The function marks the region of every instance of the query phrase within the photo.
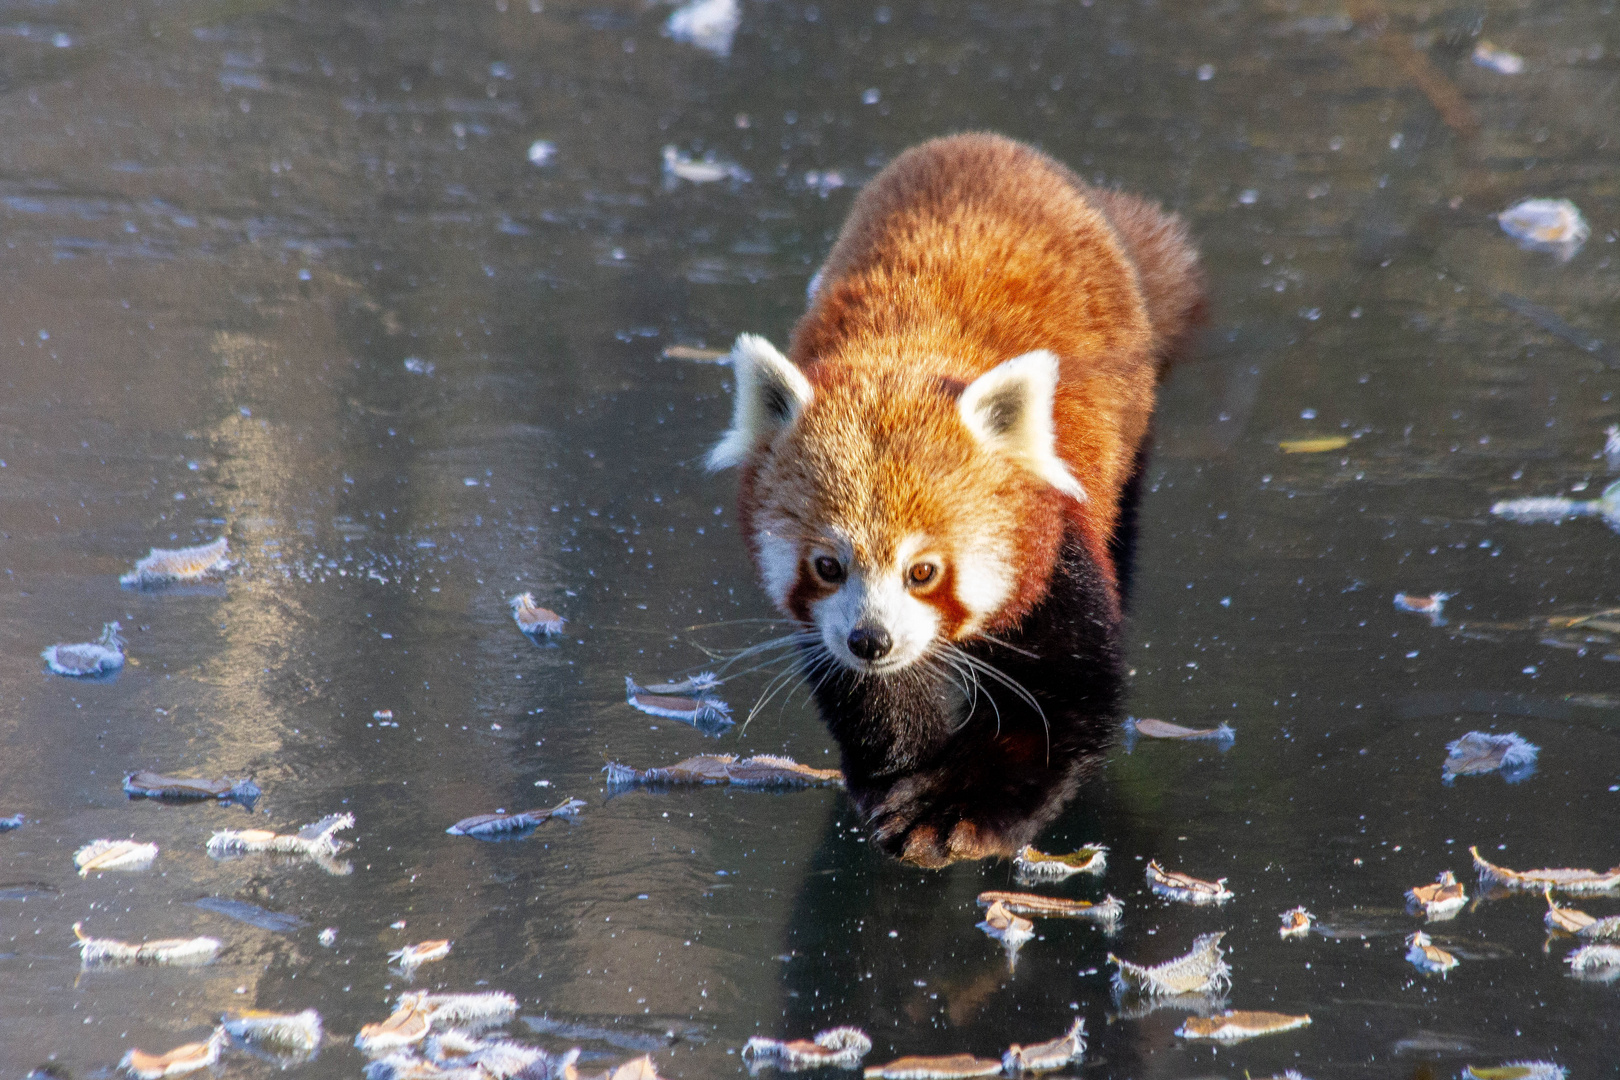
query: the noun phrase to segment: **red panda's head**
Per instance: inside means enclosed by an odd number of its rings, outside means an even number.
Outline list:
[[[1054,447],[1053,400],[1057,389],[1058,359],[1044,350],[1010,358],[969,381],[933,374],[958,365],[895,354],[907,345],[889,340],[803,372],[760,336],[742,335],[731,354],[737,382],[732,427],[707,456],[710,469],[742,465],[741,522],[768,595],[784,613],[815,628],[828,656],[854,673],[892,674],[937,657],[953,643],[1011,625],[1043,597],[1061,541],[1066,503],[1087,496]]]

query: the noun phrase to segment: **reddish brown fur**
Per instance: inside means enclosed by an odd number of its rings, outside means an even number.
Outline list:
[[[814,401],[765,456],[755,452],[742,472],[741,506],[745,535],[753,539],[756,515],[767,505],[805,538],[833,526],[854,537],[858,557],[886,558],[883,547],[918,532],[959,547],[975,529],[999,528],[1016,539],[1016,592],[981,630],[1015,625],[1043,596],[1068,523],[1109,581],[1115,577],[1109,546],[1121,497],[1148,429],[1158,373],[1183,343],[1201,308],[1202,278],[1181,220],[1131,195],[1091,188],[1046,155],[997,135],[971,134],[935,140],[903,153],[862,191],[823,269],[822,286],[794,333],[789,355],[814,387]],[[1054,409],[1057,451],[1090,496],[1083,502],[1068,498],[1017,465],[982,454],[956,413],[955,398],[973,379],[1009,359],[1042,348],[1060,357],[1060,378]],[[960,625],[965,613],[945,611],[953,591],[946,580],[935,591],[945,633]],[[793,599],[807,613],[815,588],[801,578]]]

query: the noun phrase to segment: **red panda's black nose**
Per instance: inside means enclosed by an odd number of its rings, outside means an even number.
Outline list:
[[[848,647],[855,656],[868,662],[877,660],[890,652],[894,643],[889,633],[881,627],[858,627],[849,634]]]

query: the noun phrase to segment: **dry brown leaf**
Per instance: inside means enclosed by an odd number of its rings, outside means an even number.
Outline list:
[[[1155,859],[1148,863],[1145,873],[1146,880],[1153,892],[1171,899],[1196,904],[1223,903],[1236,895],[1225,888],[1225,878],[1210,881],[1199,879],[1177,871],[1166,871]]]
[[[1118,921],[1123,909],[1122,902],[1110,895],[1099,903],[1043,896],[1038,894],[993,890],[988,890],[977,895],[976,903],[985,908],[1001,902],[1009,911],[1019,914],[1046,917],[1065,917],[1080,918],[1108,924]]]
[[[1217,993],[1231,985],[1230,968],[1223,960],[1224,953],[1219,944],[1225,932],[1198,936],[1188,954],[1154,966],[1149,967],[1126,961],[1109,952],[1107,960],[1118,967],[1112,985],[1122,993],[1133,993],[1151,997],[1159,997],[1193,993]]]
[[[1263,1011],[1229,1011],[1213,1017],[1188,1017],[1175,1034],[1183,1038],[1215,1040],[1225,1042],[1234,1042],[1262,1035],[1288,1031],[1310,1024],[1312,1019],[1307,1015],[1292,1015]]]
[[[969,1053],[946,1056],[907,1056],[884,1065],[867,1067],[863,1073],[866,1080],[948,1080],[996,1075],[1002,1071],[1002,1063],[998,1060],[976,1058]]]
[[[1585,869],[1559,868],[1546,868],[1521,872],[1493,865],[1480,856],[1476,847],[1470,846],[1470,851],[1482,884],[1520,891],[1542,891],[1549,888],[1571,893],[1602,893],[1620,889],[1620,866],[1601,872]]]

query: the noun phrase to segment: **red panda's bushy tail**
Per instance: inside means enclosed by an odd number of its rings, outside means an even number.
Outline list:
[[[1205,280],[1198,254],[1181,218],[1142,198],[1116,190],[1088,188],[1087,195],[1102,210],[1124,242],[1136,266],[1153,333],[1153,349],[1158,360],[1161,378],[1167,368],[1185,352],[1194,330],[1205,319]]]

